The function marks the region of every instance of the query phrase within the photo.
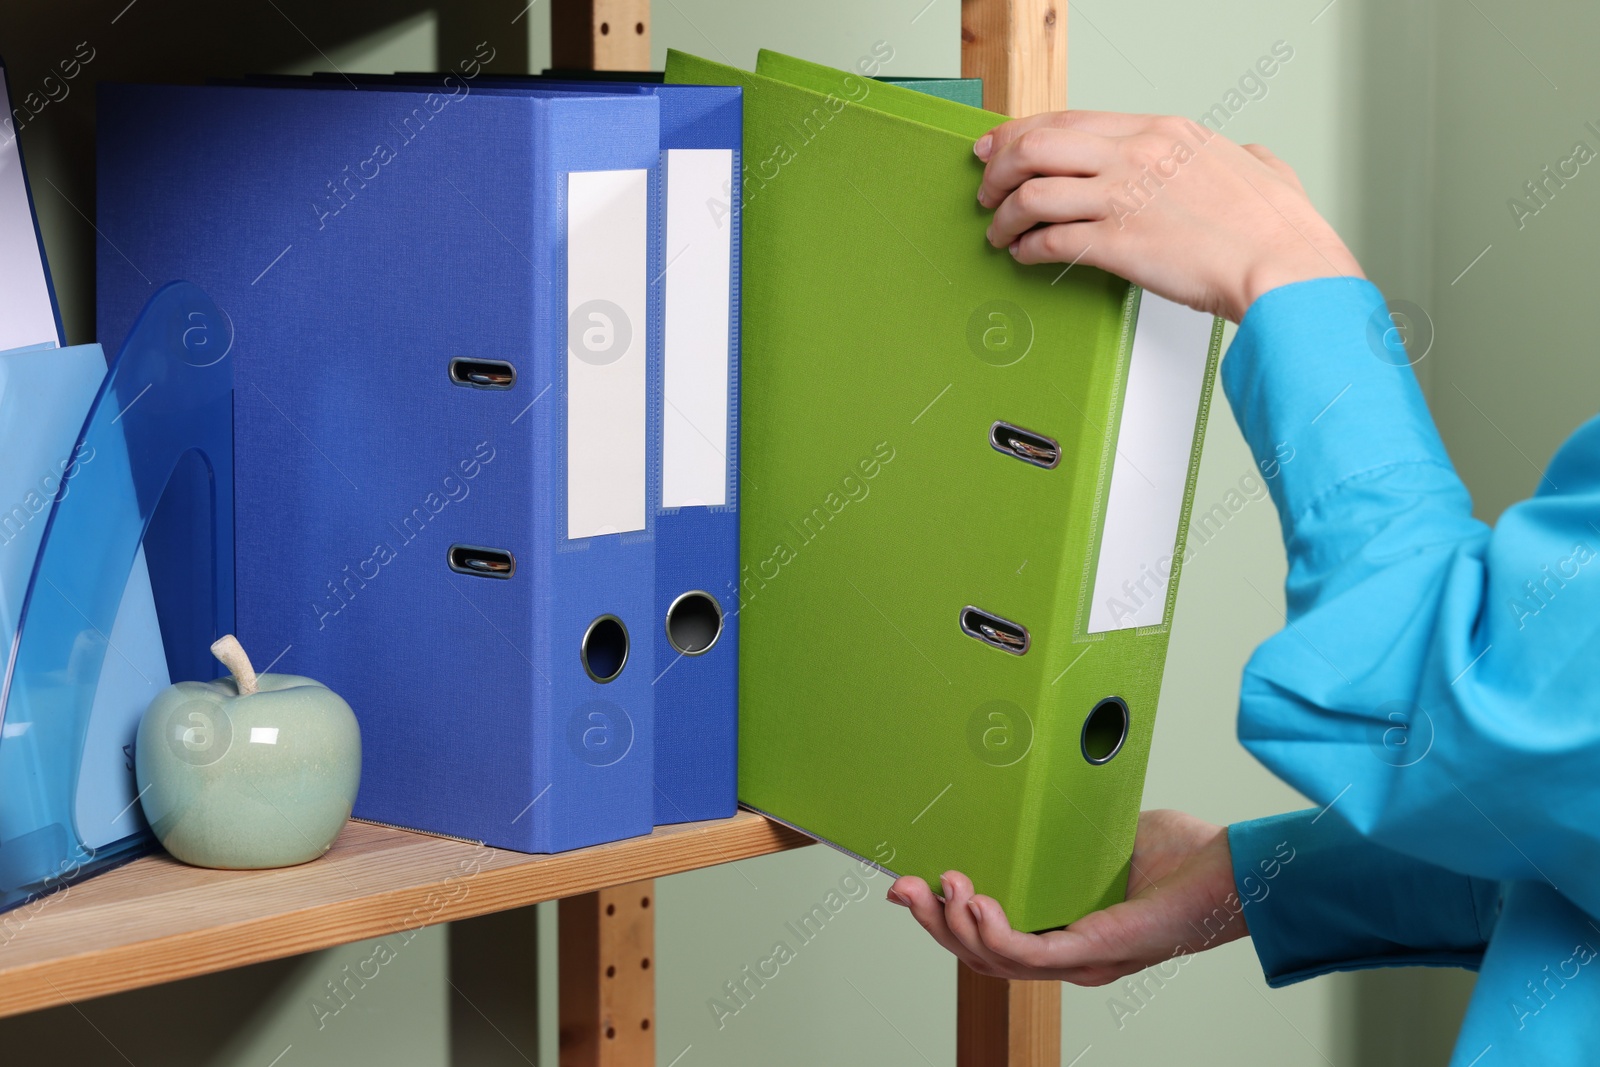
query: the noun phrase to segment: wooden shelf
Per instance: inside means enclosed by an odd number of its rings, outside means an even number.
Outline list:
[[[0,1017],[330,947],[804,846],[812,840],[759,815],[741,811],[731,819],[660,828],[651,835],[555,855],[533,856],[362,823],[349,823],[326,857],[298,867],[256,872],[216,871],[187,867],[164,855],[147,857],[0,916]]]

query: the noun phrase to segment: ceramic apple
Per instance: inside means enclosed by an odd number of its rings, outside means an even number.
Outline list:
[[[325,854],[350,815],[360,778],[360,733],[351,707],[329,688],[309,678],[283,674],[256,674],[235,636],[226,635],[211,646],[212,653],[232,671],[231,676],[209,682],[185,681],[166,688],[147,709],[136,737],[135,766],[142,808],[158,839],[173,856],[189,864],[211,868],[252,869],[291,866]]]

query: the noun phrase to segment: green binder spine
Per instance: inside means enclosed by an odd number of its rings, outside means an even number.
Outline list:
[[[999,115],[764,51],[757,74],[670,52],[667,81],[742,85],[745,102],[740,801],[898,874],[937,877],[960,868],[1024,930],[1057,927],[1123,898],[1222,325],[1141,293],[1127,282],[1088,267],[1022,266],[982,239],[988,214],[974,200],[982,168],[970,148]],[[1129,510],[1142,465],[1165,510]],[[1190,346],[1175,357],[1155,340],[1158,327]],[[1160,465],[1146,457],[1155,439],[1167,441]]]

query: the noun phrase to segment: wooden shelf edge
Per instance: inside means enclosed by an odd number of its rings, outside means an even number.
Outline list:
[[[206,871],[186,867],[165,856],[150,856],[0,917],[0,1018],[386,935],[408,938],[423,927],[801,847],[812,839],[757,814],[740,811],[732,819],[660,828],[650,835],[549,856],[530,856],[368,824],[350,823],[326,857],[301,867],[261,872]]]

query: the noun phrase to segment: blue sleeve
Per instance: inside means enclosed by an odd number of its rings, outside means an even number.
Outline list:
[[[1470,499],[1445,453],[1412,371],[1385,336],[1390,324],[1380,292],[1364,280],[1324,279],[1285,286],[1260,297],[1246,315],[1222,369],[1223,387],[1274,496],[1288,555],[1285,627],[1253,653],[1242,683],[1238,736],[1266,766],[1379,845],[1457,872],[1491,879],[1546,881],[1593,915],[1600,911],[1600,633],[1600,418],[1581,426],[1537,477],[1536,495],[1506,510],[1493,529],[1473,517]],[[1529,352],[1506,353],[1508,376]]]
[[[1499,883],[1456,874],[1369,843],[1343,821],[1316,809],[1231,825],[1228,830],[1237,892],[1255,948],[1270,986],[1278,987],[1331,971],[1406,965],[1478,967],[1499,909]]]

